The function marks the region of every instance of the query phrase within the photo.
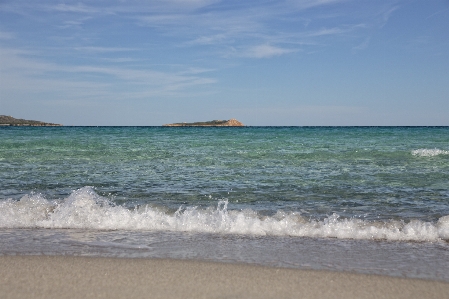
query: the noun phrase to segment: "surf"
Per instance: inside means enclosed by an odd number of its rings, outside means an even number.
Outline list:
[[[62,200],[48,200],[38,194],[24,196],[19,200],[8,199],[0,202],[0,228],[36,228],[59,229],[116,230],[163,231],[190,232],[266,236],[280,236],[345,239],[432,242],[449,240],[449,215],[443,216],[436,222],[428,222],[420,220],[410,220],[371,221],[354,218],[344,218],[335,213],[323,219],[314,219],[305,217],[299,212],[285,212],[280,210],[271,216],[264,216],[251,209],[237,210],[230,210],[226,199],[218,200],[215,205],[204,208],[200,208],[196,206],[181,206],[174,212],[162,207],[147,205],[137,206],[132,209],[113,204],[110,200],[97,194],[92,187],[84,187],[73,192],[70,196]]]

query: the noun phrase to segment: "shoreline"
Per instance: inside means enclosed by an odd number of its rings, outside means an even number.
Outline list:
[[[449,292],[449,283],[445,282],[384,276],[315,270],[303,270],[242,264],[235,264],[190,260],[86,257],[66,256],[0,256],[0,293],[3,298],[164,298],[341,298],[444,298]]]

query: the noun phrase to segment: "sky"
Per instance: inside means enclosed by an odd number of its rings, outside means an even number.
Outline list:
[[[260,1],[178,0],[79,0],[75,1],[31,0],[0,0],[0,115],[71,125],[107,126],[111,125],[156,126],[168,123],[219,120],[236,118],[247,126],[332,126],[449,125],[449,0],[308,0]]]

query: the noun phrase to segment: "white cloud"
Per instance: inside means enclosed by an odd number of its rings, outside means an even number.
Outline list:
[[[306,9],[314,7],[322,6],[327,5],[334,4],[342,2],[346,2],[349,0],[289,0],[288,2],[292,3],[295,6],[301,9]]]
[[[229,38],[226,36],[228,35],[220,33],[222,34],[218,34],[207,36],[201,36],[189,42],[187,42],[187,45],[213,45],[223,43]]]
[[[93,6],[87,6],[81,3],[77,3],[76,5],[62,4],[63,3],[56,5],[47,7],[47,9],[55,11],[63,12],[78,13],[85,13],[89,14],[98,13],[102,12],[101,9],[92,7]]]
[[[324,28],[319,30],[307,33],[306,36],[312,37],[316,37],[328,35],[333,35],[340,34],[344,33],[348,31],[347,29],[337,28]]]
[[[316,37],[329,36],[340,35],[352,32],[356,31],[354,30],[366,29],[366,24],[360,23],[362,24],[345,25],[341,25],[337,27],[327,28],[323,28],[313,31],[309,31],[304,33],[305,38],[306,37]]]
[[[159,1],[155,1],[160,3],[163,5],[167,5],[179,7],[186,7],[193,8],[197,9],[203,7],[208,6],[215,3],[219,3],[221,1],[219,0],[163,0]]]
[[[282,48],[273,46],[266,44],[261,45],[255,46],[249,49],[244,56],[255,58],[267,58],[275,56],[278,56],[290,53],[295,52],[295,50]]]
[[[135,51],[140,50],[136,48],[116,47],[100,47],[86,46],[84,47],[78,47],[74,48],[75,50],[82,51],[99,53],[116,52],[122,52]]]

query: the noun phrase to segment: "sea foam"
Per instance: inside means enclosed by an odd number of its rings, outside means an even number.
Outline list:
[[[412,155],[416,156],[427,157],[431,157],[441,155],[448,155],[449,153],[449,151],[438,149],[434,148],[436,149],[422,149],[412,150]]]
[[[286,212],[278,211],[274,216],[262,216],[252,210],[227,210],[227,200],[218,201],[217,206],[202,209],[195,207],[181,207],[174,213],[170,213],[163,210],[146,205],[131,210],[121,206],[116,206],[106,199],[100,196],[90,187],[84,187],[73,192],[69,197],[62,201],[50,201],[39,195],[27,195],[18,201],[10,199],[0,202],[0,228],[70,228],[100,230],[133,230],[197,232],[225,234],[262,235],[311,237],[349,239],[395,240],[406,241],[432,241],[449,240],[449,215],[442,217],[435,223],[413,220],[408,222],[396,221],[377,222],[358,219],[342,219],[336,213],[323,220],[308,219],[295,212]]]

